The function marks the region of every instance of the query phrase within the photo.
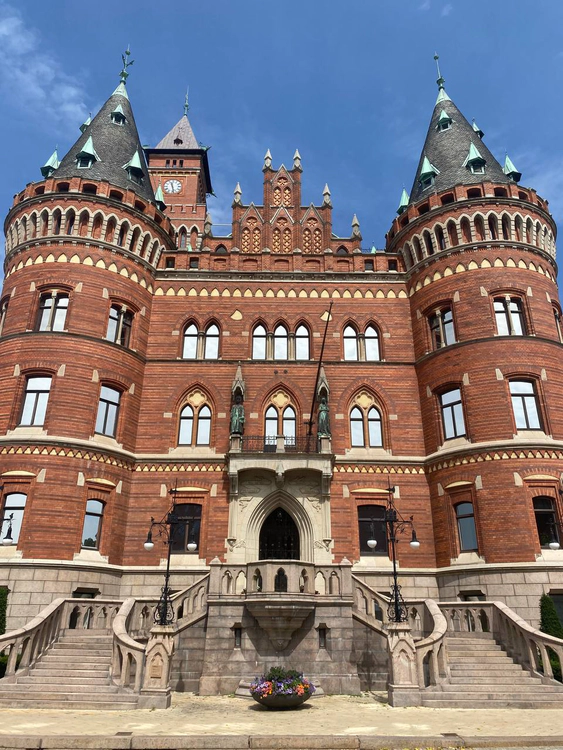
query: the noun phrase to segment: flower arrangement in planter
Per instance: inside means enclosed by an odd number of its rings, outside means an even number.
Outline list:
[[[315,687],[308,679],[304,678],[303,673],[296,670],[289,670],[279,666],[270,668],[268,673],[250,683],[250,693],[257,702],[269,708],[279,708],[284,709],[295,708],[310,698],[315,691]]]

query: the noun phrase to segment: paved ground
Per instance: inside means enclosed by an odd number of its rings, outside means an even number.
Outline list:
[[[376,738],[381,738],[380,747],[437,746],[441,737],[443,746],[465,745],[470,746],[531,744],[563,748],[563,710],[556,710],[391,708],[384,703],[384,694],[365,694],[361,696],[328,696],[315,699],[290,712],[267,710],[250,700],[232,697],[203,697],[177,693],[169,710],[105,711],[79,711],[16,709],[0,709],[0,748],[14,747],[19,739],[25,747],[40,747],[27,739],[42,739],[42,747],[86,747],[115,747],[122,741],[137,747],[180,747],[166,742],[165,737],[193,739],[193,748],[213,744],[212,735],[218,739],[217,747],[269,747],[274,745],[256,744],[258,738],[288,738],[279,747],[297,747],[305,749],[312,747],[377,747]],[[57,744],[56,736],[67,738],[67,743]],[[151,737],[160,738],[155,744],[145,744]],[[103,737],[117,740],[103,744]],[[196,737],[201,738],[201,744],[197,744]]]

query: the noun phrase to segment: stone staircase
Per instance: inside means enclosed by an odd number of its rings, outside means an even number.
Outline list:
[[[104,630],[65,630],[50,650],[41,657],[27,675],[17,676],[15,682],[0,681],[0,708],[57,708],[91,710],[124,710],[136,708],[138,696],[112,684],[110,678],[110,667],[112,656],[112,636]]]
[[[563,708],[563,685],[546,684],[513,661],[489,633],[451,633],[446,638],[447,651],[451,674],[450,681],[424,689],[422,693],[422,705],[427,707],[446,708]]]

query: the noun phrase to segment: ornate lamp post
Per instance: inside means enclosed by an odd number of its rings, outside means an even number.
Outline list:
[[[157,536],[163,539],[163,544],[167,545],[167,558],[164,582],[159,600],[154,613],[154,623],[163,626],[172,624],[174,617],[174,613],[171,601],[171,593],[169,584],[170,578],[170,567],[172,546],[177,535],[183,527],[180,518],[177,513],[175,501],[176,489],[172,489],[168,492],[173,496],[172,506],[162,520],[157,521],[151,516],[151,523],[144,546],[145,550],[150,551],[154,548],[153,535],[153,530],[157,530]],[[187,552],[195,552],[198,544],[191,538],[187,545]]]
[[[5,518],[4,518],[0,524],[0,531],[3,525],[8,523],[7,530],[4,537],[2,538],[1,543],[4,546],[9,546],[13,544],[13,538],[12,534],[13,530],[13,513]]]
[[[410,529],[411,533],[410,547],[417,549],[421,546],[417,538],[412,516],[407,520],[403,519],[395,507],[393,496],[395,488],[390,486],[387,490],[389,494],[384,516],[387,539],[391,546],[391,556],[393,568],[393,580],[391,598],[388,609],[388,617],[391,622],[406,622],[408,618],[408,609],[400,592],[398,581],[396,554],[396,545],[399,541],[396,535],[404,533],[406,529]],[[376,547],[377,541],[374,537],[373,523],[371,533],[372,538],[367,541],[367,545],[372,549]]]

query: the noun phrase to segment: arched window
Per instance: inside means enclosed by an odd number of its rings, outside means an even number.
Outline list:
[[[61,228],[61,212],[58,208],[53,213],[52,233],[56,235],[60,234]]]
[[[472,241],[470,224],[468,219],[464,217],[460,223],[463,241],[465,243],[469,243]]]
[[[193,322],[185,328],[183,340],[183,353],[182,355],[184,359],[197,359],[198,337],[198,331],[197,327]]]
[[[3,513],[0,517],[4,523],[0,526],[0,530],[5,536],[10,528],[12,543],[17,544],[22,526],[27,497],[24,493],[16,492],[5,495],[4,502]]]
[[[473,506],[472,502],[462,502],[455,506],[457,524],[459,541],[459,547],[461,552],[478,550],[477,538]]]
[[[82,548],[95,549],[99,549],[103,515],[104,509],[104,505],[101,501],[95,500],[88,500],[87,502],[82,534]]]
[[[420,243],[418,237],[414,237],[413,240],[413,245],[416,258],[416,262],[420,261],[422,257],[422,251]]]
[[[348,255],[348,250],[343,246],[341,246],[337,249],[336,254],[337,255],[341,256],[344,255]]]
[[[555,503],[551,497],[534,497],[533,504],[537,530],[540,546],[548,549],[551,542],[560,542],[560,538]]]
[[[541,226],[539,222],[536,222],[535,229],[535,243],[537,247],[541,247]],[[56,233],[58,232],[53,232]]]
[[[452,308],[448,306],[436,309],[428,318],[430,329],[433,349],[438,349],[442,347],[450,345],[456,342]]]
[[[526,243],[528,244],[532,244],[533,226],[532,222],[530,218],[529,217],[526,221]]]
[[[458,387],[440,393],[440,403],[444,438],[445,440],[452,439],[466,435],[461,391]]]
[[[379,335],[377,329],[373,326],[370,325],[366,327],[364,340],[365,342],[365,361],[379,361],[380,359]]]
[[[299,325],[296,330],[295,335],[295,360],[309,360],[310,356],[310,350],[309,331],[305,325]]]
[[[180,413],[178,440],[178,445],[188,445],[205,446],[210,445],[211,427],[211,421],[212,415],[210,407],[206,404],[201,405],[198,409],[194,409],[190,404],[186,404],[182,409]]]
[[[510,223],[509,217],[505,214],[503,214],[501,222],[502,230],[502,235],[504,240],[511,240]]]
[[[520,216],[516,216],[515,219],[515,233],[516,237],[515,237],[517,242],[522,242],[523,234],[523,225],[522,220]]]
[[[278,431],[278,410],[272,405],[267,408],[265,415],[265,449],[268,450],[268,448],[275,450],[276,442]]]
[[[356,361],[359,359],[358,352],[358,338],[357,331],[351,326],[349,325],[344,328],[344,360],[351,361]]]
[[[218,359],[219,355],[219,327],[213,323],[206,328],[204,336],[204,359]]]
[[[288,333],[286,327],[280,324],[274,330],[274,360],[287,360],[288,356]]]
[[[69,235],[72,235],[74,231],[75,219],[75,214],[74,210],[70,209],[66,214],[66,218],[65,233]],[[25,221],[25,216],[24,219]]]
[[[430,233],[426,230],[423,233],[423,237],[427,254],[428,255],[432,255],[434,254],[434,250]]]
[[[490,237],[493,241],[499,238],[498,228],[498,221],[496,216],[490,215],[488,219],[488,225]]]
[[[382,447],[383,443],[381,414],[374,405],[365,411],[358,406],[354,406],[351,410],[350,415],[350,425],[351,443],[352,447]]]
[[[266,359],[266,349],[267,333],[265,327],[259,323],[254,329],[252,337],[252,359],[258,360],[262,360]]]
[[[436,240],[439,251],[445,250],[446,246],[443,230],[441,226],[437,226],[435,230]]]
[[[284,407],[278,407],[272,404],[267,407],[265,414],[264,433],[265,451],[276,451],[277,436],[283,435],[286,448],[293,448],[296,446],[297,432],[297,416],[295,408],[289,404]]]
[[[116,223],[115,219],[111,218],[107,223],[105,237],[105,241],[109,243],[113,242],[115,232],[116,228]]]
[[[284,436],[284,441],[286,446],[296,446],[296,413],[294,408],[289,404],[284,410],[282,414],[282,433]]]
[[[479,215],[475,217],[475,223],[474,221],[475,226],[476,234],[478,240],[483,241],[485,240],[485,235],[484,222],[482,217]]]
[[[181,248],[186,248],[187,244],[187,233],[185,229],[186,228],[181,228],[178,234],[178,247]]]
[[[453,247],[457,246],[458,242],[459,242],[457,226],[453,220],[450,220],[447,225],[447,228],[450,246]]]

